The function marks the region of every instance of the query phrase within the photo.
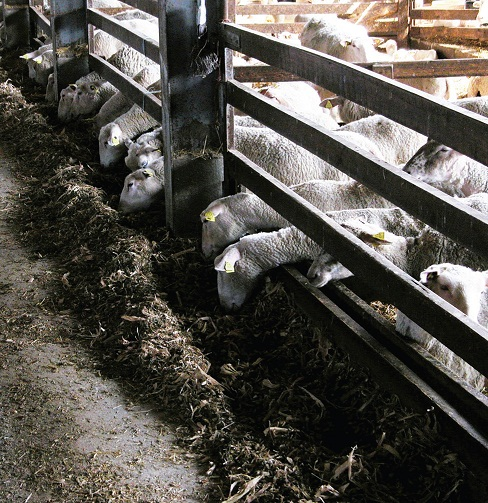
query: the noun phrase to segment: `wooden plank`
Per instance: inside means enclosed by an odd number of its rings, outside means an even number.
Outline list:
[[[441,20],[476,20],[478,9],[464,9],[463,6],[454,6],[449,9],[440,9],[432,7],[415,8],[410,10],[410,16],[412,20]]]
[[[51,34],[51,29],[50,20],[45,16],[38,10],[34,8],[30,7],[29,10],[29,15],[31,23],[33,22],[39,29],[47,34]]]
[[[106,60],[92,53],[89,57],[89,65],[92,70],[97,72],[105,79],[109,81],[116,87],[144,110],[150,114],[156,121],[161,121],[161,101],[146,89],[138,84],[131,78],[126,75],[110,64]]]
[[[362,183],[408,212],[483,257],[488,257],[488,216],[466,207],[466,205],[427,184],[420,182],[401,170],[378,159],[341,138],[332,131],[327,130],[282,106],[271,103],[267,98],[243,85],[232,81],[227,85],[227,99],[230,104],[244,111],[288,138]]]
[[[294,46],[259,34],[238,26],[224,23],[221,25],[223,39],[229,47],[249,55],[267,64],[285,69],[322,87],[354,101],[453,148],[484,164],[488,164],[488,144],[477,139],[488,134],[488,119],[458,107],[446,101],[374,73],[370,71],[313,50]],[[465,135],[466,131],[476,131],[477,134]],[[453,129],[452,124],[458,125]]]
[[[345,286],[341,281],[328,283],[322,290],[333,302],[341,306],[343,310],[360,324],[390,351],[439,394],[445,398],[458,410],[462,411],[465,416],[470,418],[470,422],[486,437],[488,437],[488,396],[466,384],[464,380],[456,376],[424,349],[414,342],[406,339],[396,332],[393,324],[389,322],[353,291]],[[378,292],[378,283],[369,286]]]
[[[243,23],[239,26],[244,26],[248,29],[262,33],[269,34],[287,32],[298,34],[303,30],[304,23],[253,23],[247,24]],[[368,32],[371,37],[396,37],[397,33],[397,22],[385,22],[383,27]]]
[[[364,328],[349,317],[323,293],[309,287],[307,280],[291,267],[283,267],[280,277],[291,292],[296,303],[315,323],[327,339],[332,339],[333,343],[348,352],[361,365],[367,367],[380,386],[397,394],[404,404],[423,414],[428,410],[434,410],[437,418],[441,424],[444,431],[471,471],[470,484],[477,494],[476,501],[485,501],[488,495],[486,485],[478,483],[485,477],[488,460],[488,441],[471,423],[469,416],[462,410],[457,410],[379,343]]]
[[[87,9],[87,22],[94,25],[117,38],[149,58],[153,61],[159,64],[160,60],[158,42],[146,37],[143,33],[132,30],[123,26],[116,20],[105,14],[96,11],[92,9]]]
[[[424,77],[440,77],[463,76],[488,75],[488,60],[483,58],[460,58],[458,59],[442,59],[430,61],[412,61],[390,62],[387,64],[391,66],[394,78],[400,79]],[[251,66],[235,66],[234,71],[235,79],[241,82],[270,82],[291,81],[304,80],[296,75],[281,69],[267,65],[253,65]],[[363,68],[380,73],[377,63],[362,63],[356,65]]]
[[[396,37],[398,48],[408,48],[409,26],[410,21],[409,12],[409,0],[399,0],[398,5],[398,20],[397,39]]]
[[[447,27],[443,26],[429,27],[422,27],[412,26],[410,32],[410,36],[414,38],[427,39],[447,39],[460,41],[461,40],[465,41],[468,40],[484,41],[488,40],[488,31],[486,28],[464,27]]]
[[[488,360],[486,356],[488,349],[488,330],[468,318],[458,310],[438,297],[425,287],[413,281],[411,277],[347,231],[324,213],[317,209],[237,151],[232,151],[234,158],[233,174],[237,181],[251,190],[343,264],[367,284],[374,283],[381,284],[383,300],[399,307],[404,313],[481,372],[488,376]],[[464,337],[458,337],[461,332]]]
[[[162,3],[155,0],[124,0],[124,3],[136,8],[156,17],[158,17],[159,13],[159,3]]]
[[[396,0],[377,2],[375,1],[371,2],[366,1],[350,2],[338,4],[333,2],[329,3],[300,4],[289,2],[281,2],[277,4],[249,4],[236,6],[236,14],[241,15],[260,15],[267,14],[275,16],[280,15],[318,14],[324,14],[333,13],[344,14],[357,8],[364,10],[368,8],[383,11],[389,15],[396,12],[397,4]]]

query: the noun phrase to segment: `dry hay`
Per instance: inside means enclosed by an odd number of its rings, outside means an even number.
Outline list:
[[[328,500],[353,502],[462,501],[464,467],[442,438],[433,413],[415,414],[401,406],[397,397],[386,393],[319,334],[315,333],[297,311],[280,284],[269,280],[262,292],[238,314],[226,315],[219,310],[214,270],[202,260],[197,240],[173,238],[163,224],[161,210],[127,217],[119,215],[113,206],[125,172],[102,173],[96,158],[96,142],[88,127],[82,123],[60,129],[47,105],[28,103],[17,87],[6,81],[0,85],[0,130],[10,149],[19,159],[19,172],[26,180],[26,191],[19,196],[18,218],[26,239],[40,253],[55,256],[63,269],[60,294],[91,330],[90,344],[100,349],[107,366],[115,364],[141,385],[140,389],[180,417],[182,438],[199,453],[218,489],[209,496],[209,501],[311,502]],[[9,58],[4,55],[2,63],[20,81],[18,67],[8,67]]]

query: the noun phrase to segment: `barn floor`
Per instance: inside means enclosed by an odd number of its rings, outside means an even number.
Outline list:
[[[213,267],[203,261],[197,240],[174,238],[163,225],[161,210],[123,218],[115,209],[125,171],[102,172],[97,161],[96,137],[86,122],[63,126],[56,121],[56,109],[43,102],[43,91],[29,80],[18,54],[0,51],[0,130],[4,160],[14,156],[13,178],[4,162],[0,167],[11,194],[3,190],[0,233],[4,263],[11,264],[0,278],[0,355],[0,410],[6,419],[0,425],[0,501],[99,502],[223,501],[298,502],[450,502],[473,501],[465,492],[466,470],[457,453],[452,451],[431,410],[420,414],[404,408],[397,397],[384,392],[369,376],[328,343],[326,334],[317,334],[293,305],[292,296],[271,276],[242,312],[228,316],[219,309]]]
[[[22,182],[12,175],[20,168],[4,151],[0,151],[0,254],[5,267],[0,269],[0,416],[0,500],[6,502],[142,501],[175,502],[202,502],[203,470],[198,470],[194,454],[177,445],[176,432],[177,425],[171,423],[158,404],[141,400],[128,381],[109,371],[100,358],[76,339],[88,337],[83,328],[53,289],[60,273],[56,263],[41,256],[19,241],[19,231],[13,224],[10,214],[23,187]]]

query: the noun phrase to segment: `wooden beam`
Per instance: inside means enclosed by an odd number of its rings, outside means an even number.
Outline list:
[[[289,71],[351,100],[388,117],[435,140],[448,145],[480,162],[488,165],[488,144],[477,139],[488,134],[488,119],[454,105],[449,102],[354,65],[310,49],[295,46],[256,33],[239,26],[222,23],[222,33],[225,43],[231,48],[249,55],[263,62]],[[478,133],[467,135],[466,131]],[[451,124],[457,124],[454,129]]]
[[[447,27],[443,26],[429,27],[422,27],[412,26],[410,32],[410,36],[414,38],[429,39],[434,39],[438,42],[442,39],[455,40],[458,42],[461,40],[468,41],[467,40],[486,41],[488,40],[488,29],[484,28],[466,27]]]

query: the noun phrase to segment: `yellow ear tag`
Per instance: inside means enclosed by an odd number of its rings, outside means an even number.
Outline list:
[[[235,272],[234,267],[234,265],[228,261],[226,261],[224,267],[224,271],[227,273],[231,273]]]
[[[378,233],[373,235],[372,237],[381,241],[384,241],[385,239],[385,233],[382,231]]]
[[[25,55],[20,56],[20,58],[28,60],[26,59],[30,59],[29,58],[28,54],[23,54]]]
[[[144,175],[148,177],[152,177],[153,175],[153,173],[152,172],[148,170],[144,170],[143,173]]]
[[[34,57],[33,61],[38,64],[40,64],[42,61],[42,56],[39,56],[35,58]]]
[[[326,104],[325,108],[330,109],[334,108],[333,107],[332,104],[330,100],[328,100]]]
[[[118,138],[116,137],[115,136],[112,140],[113,147],[114,146],[118,146],[119,144],[120,143]]]
[[[205,212],[204,216],[207,221],[213,222],[215,221],[215,217],[213,213],[214,212],[208,211],[206,212]]]

